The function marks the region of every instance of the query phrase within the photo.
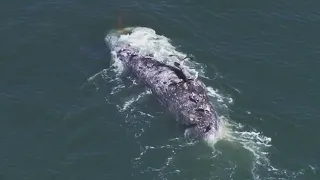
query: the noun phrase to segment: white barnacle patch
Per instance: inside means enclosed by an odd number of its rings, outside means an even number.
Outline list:
[[[193,91],[189,97],[189,100],[195,103],[198,103],[199,101],[199,99],[197,95],[196,95]]]
[[[207,105],[205,109],[204,108],[205,112],[210,112],[210,107]]]
[[[129,55],[125,52],[121,52],[121,55],[125,57],[127,57]]]
[[[184,90],[185,89],[187,89],[188,88],[187,83],[183,83]]]

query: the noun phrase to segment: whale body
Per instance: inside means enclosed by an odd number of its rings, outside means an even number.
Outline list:
[[[176,120],[186,128],[185,135],[196,140],[200,140],[209,136],[215,136],[219,130],[219,118],[213,106],[208,97],[205,84],[199,78],[188,78],[180,66],[179,62],[175,62],[172,66],[156,60],[152,55],[140,55],[134,48],[130,47],[130,43],[114,51],[117,58],[122,61],[125,68],[134,76],[138,83],[144,85],[151,90],[152,94],[156,97],[163,106],[168,108],[169,111],[174,115]]]

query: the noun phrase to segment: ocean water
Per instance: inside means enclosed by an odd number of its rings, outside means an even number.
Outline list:
[[[4,2],[0,8],[0,180],[40,179],[78,180],[85,179],[133,179],[148,180],[152,179],[167,180],[251,179],[320,180],[320,132],[318,128],[320,124],[319,91],[320,44],[318,35],[320,24],[319,2],[315,1],[206,1],[171,1],[167,0],[159,1],[125,0],[113,1],[31,0]],[[182,65],[192,75],[202,79],[223,123],[219,137],[196,143],[188,143],[173,116],[159,104],[152,94],[123,71],[122,63],[113,55],[109,42],[117,28],[132,28],[135,33],[121,36],[121,40],[140,49],[142,53],[153,53],[161,61],[171,53],[181,57],[192,57]],[[167,63],[172,63],[173,57]]]

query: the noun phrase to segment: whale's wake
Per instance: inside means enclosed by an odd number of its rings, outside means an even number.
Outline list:
[[[115,52],[111,52],[112,58],[111,67],[89,78],[88,82],[96,85],[97,89],[101,87],[103,83],[107,82],[109,86],[104,89],[107,102],[114,104],[118,107],[119,113],[123,113],[127,120],[128,125],[133,132],[140,146],[140,153],[136,158],[132,159],[133,166],[145,169],[142,173],[148,175],[156,172],[161,179],[167,179],[170,177],[175,177],[182,174],[184,166],[178,163],[187,151],[193,151],[192,158],[202,160],[204,165],[212,166],[212,172],[208,172],[208,179],[224,179],[217,174],[218,169],[229,175],[226,179],[233,179],[236,175],[238,168],[242,169],[246,167],[250,168],[252,178],[257,179],[263,174],[267,173],[271,179],[287,178],[295,174],[286,171],[277,169],[272,166],[268,158],[268,150],[271,146],[271,138],[264,136],[263,133],[257,131],[233,120],[229,116],[230,107],[233,103],[232,97],[226,93],[222,93],[212,85],[212,87],[207,83],[207,90],[212,101],[222,120],[222,127],[218,137],[208,138],[205,141],[208,147],[212,147],[210,152],[203,150],[195,144],[185,141],[183,135],[179,134],[174,130],[170,131],[166,134],[161,134],[165,140],[161,139],[157,142],[150,141],[144,134],[158,131],[152,131],[152,123],[157,123],[160,127],[168,128],[168,126],[162,125],[168,123],[168,121],[159,121],[159,115],[163,119],[169,118],[157,103],[151,97],[151,91],[141,88],[133,79],[126,81],[121,77],[124,72],[124,68],[121,61],[115,56]],[[153,29],[142,27],[136,27],[134,28],[126,28],[125,31],[130,31],[130,34],[120,34],[116,31],[110,32],[106,37],[106,42],[115,49],[120,48],[127,44],[136,49],[136,51],[143,55],[148,55],[152,54],[155,59],[168,64],[172,64],[176,61],[180,61],[181,66],[188,72],[190,76],[202,78],[211,81],[212,76],[216,77],[216,75],[206,74],[206,69],[204,65],[189,59],[189,55],[179,52],[170,42],[171,40],[165,36],[157,35]],[[149,162],[151,156],[156,157],[161,153],[161,163]],[[193,153],[205,151],[199,154]],[[242,158],[246,159],[242,162]]]

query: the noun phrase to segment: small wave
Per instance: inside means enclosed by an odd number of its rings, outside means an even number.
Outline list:
[[[145,90],[147,91],[143,92],[140,94],[134,97],[133,97],[129,100],[125,102],[122,108],[120,108],[120,112],[121,110],[122,112],[128,109],[128,107],[129,107],[134,103],[138,101],[145,96],[151,94],[151,91],[149,90]],[[148,114],[140,111],[141,114],[146,115]]]
[[[308,167],[307,167],[296,172],[285,169],[280,169],[275,167],[271,162],[268,157],[269,155],[269,151],[272,146],[271,142],[272,140],[271,138],[266,136],[252,128],[250,129],[245,125],[229,120],[227,117],[221,116],[219,117],[223,120],[217,137],[211,138],[206,139],[206,143],[212,148],[214,152],[219,151],[216,148],[217,142],[222,141],[228,143],[227,147],[232,148],[236,147],[237,152],[241,148],[247,151],[251,156],[251,172],[253,179],[258,180],[267,178],[271,180],[280,179],[296,179],[304,175],[304,173]],[[216,154],[212,155],[216,158]],[[311,165],[310,169],[313,170]],[[234,160],[230,160],[231,163]],[[233,172],[230,173],[233,174]]]

